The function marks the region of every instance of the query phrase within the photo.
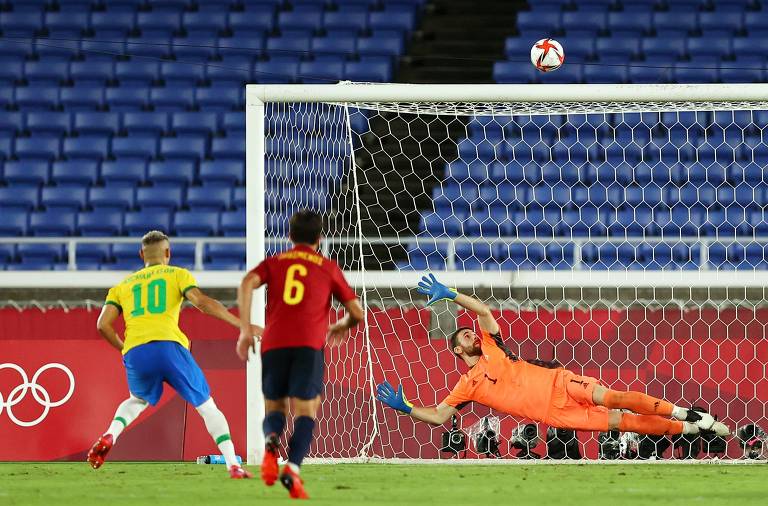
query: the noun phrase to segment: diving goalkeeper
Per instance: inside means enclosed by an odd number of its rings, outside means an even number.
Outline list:
[[[578,375],[555,364],[520,359],[503,344],[500,329],[489,308],[479,300],[457,292],[440,283],[431,274],[422,278],[418,291],[430,297],[428,305],[447,299],[476,314],[481,334],[477,335],[471,328],[463,327],[456,330],[450,338],[450,345],[454,354],[466,363],[469,369],[443,402],[433,407],[413,406],[404,396],[402,386],[395,388],[387,381],[377,385],[377,398],[385,404],[418,420],[437,425],[443,424],[467,404],[473,401],[510,415],[542,422],[557,428],[590,431],[603,431],[616,430],[654,435],[695,434],[701,431],[710,431],[720,436],[727,436],[730,432],[726,425],[715,420],[712,415],[676,406],[667,401],[638,392],[612,390],[600,385],[598,379]]]

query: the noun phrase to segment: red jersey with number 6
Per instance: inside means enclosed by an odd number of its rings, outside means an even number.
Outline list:
[[[262,353],[277,348],[302,347],[321,349],[325,343],[329,322],[328,318],[332,296],[341,303],[345,303],[356,298],[356,294],[346,281],[341,270],[335,262],[322,256],[309,246],[298,245],[289,251],[267,258],[251,271],[259,276],[262,282],[267,285],[266,323],[261,346]]]

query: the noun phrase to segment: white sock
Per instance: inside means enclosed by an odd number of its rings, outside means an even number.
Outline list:
[[[687,419],[688,409],[679,407],[674,405],[671,415],[674,418],[678,420],[683,420]]]
[[[231,440],[228,424],[224,415],[218,408],[212,398],[209,399],[196,408],[198,412],[203,419],[209,433],[217,445],[226,462],[227,469],[233,466],[239,466],[235,454],[234,446]]]
[[[297,465],[291,462],[288,462],[287,465],[296,475],[300,474],[300,467]]]
[[[116,410],[114,418],[105,434],[110,434],[113,438],[113,442],[116,442],[123,430],[139,416],[148,405],[147,402],[132,395],[129,398],[122,402]]]

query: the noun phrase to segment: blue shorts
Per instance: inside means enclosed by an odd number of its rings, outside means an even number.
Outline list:
[[[324,359],[324,353],[322,349],[318,350],[307,347],[274,348],[262,354],[262,387],[265,399],[276,400],[288,397],[293,397],[305,400],[314,399],[323,392]]]
[[[151,405],[156,405],[162,395],[164,382],[169,384],[177,393],[189,403],[196,407],[207,401],[210,397],[210,389],[203,373],[188,350],[177,342],[171,341],[154,341],[134,347],[124,355],[123,360],[126,370],[128,384],[131,394],[146,401]]]

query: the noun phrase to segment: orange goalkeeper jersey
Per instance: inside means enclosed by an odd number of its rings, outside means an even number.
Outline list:
[[[552,394],[556,378],[563,370],[537,366],[515,356],[502,344],[500,333],[493,336],[482,330],[481,347],[483,354],[477,364],[461,377],[458,383],[443,402],[448,405],[461,409],[466,404],[471,401],[478,402],[495,410],[518,417],[523,417],[541,421],[546,419],[550,406]]]

